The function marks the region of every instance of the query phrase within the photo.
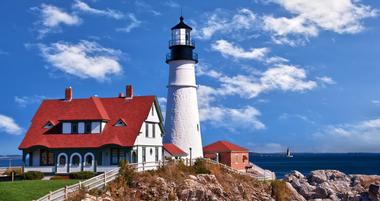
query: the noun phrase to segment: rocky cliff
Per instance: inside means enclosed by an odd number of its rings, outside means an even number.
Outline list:
[[[302,201],[307,200],[330,201],[380,201],[380,193],[379,188],[380,180],[380,176],[358,175],[347,175],[339,171],[333,170],[317,170],[311,172],[308,176],[304,176],[299,171],[295,171],[285,176],[284,180],[288,188],[291,190],[295,200]]]

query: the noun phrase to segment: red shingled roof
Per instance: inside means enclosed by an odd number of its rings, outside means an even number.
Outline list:
[[[217,141],[217,142],[210,144],[204,147],[203,146],[203,151],[206,153],[226,152],[248,152],[249,150],[245,148],[239,146],[231,143],[227,141]]]
[[[181,149],[175,145],[171,143],[167,144],[164,144],[163,146],[166,151],[173,156],[185,156],[188,154]]]
[[[42,146],[50,148],[93,148],[100,147],[104,145],[111,144],[122,146],[133,146],[136,138],[144,121],[147,117],[153,103],[158,105],[155,96],[135,96],[131,99],[119,98],[100,98],[94,97],[82,99],[73,99],[70,101],[60,99],[58,100],[44,100],[40,106],[32,120],[32,123],[23,140],[18,149],[26,149],[35,146]],[[100,120],[108,122],[103,130],[103,132],[99,134],[59,134],[52,132],[43,126],[49,121],[54,122],[61,122],[67,120]],[[120,119],[123,119],[128,126],[118,127],[112,125]],[[62,125],[60,123],[51,129],[61,130],[56,128]]]

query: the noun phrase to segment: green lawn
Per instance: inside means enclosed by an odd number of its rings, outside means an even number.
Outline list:
[[[51,191],[53,191],[62,187],[73,184],[78,182],[78,180],[23,180],[25,181],[5,182],[0,182],[0,201],[28,201],[36,199],[43,196]]]

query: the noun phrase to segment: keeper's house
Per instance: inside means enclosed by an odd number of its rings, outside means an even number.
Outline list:
[[[121,160],[126,160],[130,163],[139,163],[140,170],[143,163],[145,169],[155,169],[162,160],[164,151],[162,142],[163,134],[163,120],[156,96],[133,96],[132,86],[127,86],[125,96],[121,92],[118,97],[108,98],[99,98],[94,96],[89,98],[72,99],[72,88],[67,88],[65,92],[65,99],[44,100],[32,120],[31,125],[19,147],[23,154],[23,159],[25,166],[25,171],[40,171],[45,173],[62,174],[81,171],[88,171],[103,172],[116,168]]]

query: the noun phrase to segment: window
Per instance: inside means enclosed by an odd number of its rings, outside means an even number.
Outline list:
[[[72,166],[79,166],[80,164],[80,157],[78,155],[74,155],[72,158],[72,163],[71,161]]]
[[[62,133],[67,134],[71,133],[71,123],[67,122],[63,122],[65,123],[62,123]]]
[[[66,164],[66,160],[67,160],[65,155],[61,155],[58,160],[59,160],[59,166],[65,166]]]
[[[142,158],[143,162],[146,162],[146,147],[142,147]]]
[[[126,160],[125,153],[122,149],[116,148],[112,148],[111,151],[111,165],[118,165],[120,161],[125,160]]]
[[[155,147],[155,161],[157,162],[159,159],[159,148],[157,147]]]
[[[90,154],[86,156],[85,161],[85,166],[92,166],[93,160],[93,156]]]
[[[91,122],[85,122],[85,133],[91,133]]]
[[[154,154],[153,153],[153,149],[151,147],[150,149],[150,155]]]
[[[156,115],[155,114],[154,111],[155,108],[154,107],[154,104],[151,109],[152,116]]]
[[[78,133],[82,133],[80,134],[84,133],[85,129],[85,123],[83,122],[79,122],[78,125]]]
[[[197,131],[199,131],[199,124],[197,124]]]
[[[122,119],[120,119],[113,125],[119,127],[123,126],[127,126],[126,125]]]
[[[43,166],[50,166],[54,165],[54,153],[47,150],[42,150],[44,149],[40,150],[40,157],[41,155],[40,161],[40,165]]]
[[[54,126],[49,120],[49,122],[45,124],[44,128],[45,128],[49,129],[53,127]]]
[[[91,131],[91,133],[100,133],[100,122],[92,122]]]
[[[154,124],[152,124],[152,137],[155,138],[155,129],[156,125]]]
[[[119,161],[119,150],[115,148],[111,149],[111,164],[113,165],[117,165]]]
[[[71,133],[78,133],[78,123],[77,122],[73,122],[71,125]]]
[[[145,133],[146,137],[149,137],[149,123],[145,123]]]

